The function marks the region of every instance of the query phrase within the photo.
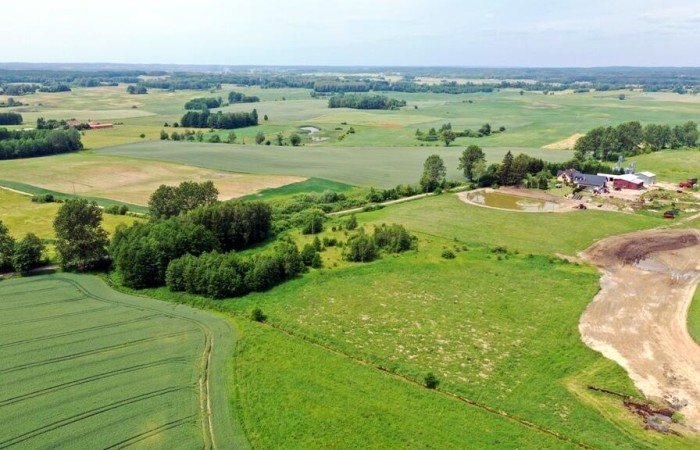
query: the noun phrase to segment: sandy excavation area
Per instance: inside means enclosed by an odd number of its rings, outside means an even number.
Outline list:
[[[684,415],[688,426],[700,432],[700,348],[688,333],[686,323],[688,309],[700,277],[700,233],[690,230],[653,230],[608,238],[596,243],[581,255],[602,269],[601,290],[582,315],[579,327],[583,340],[587,345],[625,368],[636,385],[649,399],[665,401]]]

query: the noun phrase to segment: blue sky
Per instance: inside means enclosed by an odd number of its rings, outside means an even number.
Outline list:
[[[150,1],[121,0],[114,2],[35,0],[30,2],[8,2],[2,6],[2,33],[5,43],[0,49],[0,62],[89,62],[292,65],[396,65],[580,67],[622,65],[649,66],[700,66],[700,0],[578,0],[492,0],[488,1],[424,0],[242,0]]]

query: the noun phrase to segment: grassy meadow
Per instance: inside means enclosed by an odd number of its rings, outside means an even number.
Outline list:
[[[207,370],[224,372],[225,360],[219,353],[227,354],[232,344],[232,334],[226,322],[190,308],[149,301],[117,293],[92,276],[60,275],[0,281],[0,308],[3,317],[0,335],[0,354],[3,360],[3,382],[0,388],[0,416],[4,419],[0,431],[0,447],[35,448],[122,448],[128,446],[139,448],[209,448],[214,441],[244,446],[248,443],[236,431],[238,426],[230,421],[224,377],[216,374],[210,395],[201,383]],[[206,411],[207,397],[218,414],[212,418],[211,432]],[[207,359],[213,363],[208,370]]]

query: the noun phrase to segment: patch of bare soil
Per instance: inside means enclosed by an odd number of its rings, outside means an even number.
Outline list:
[[[664,402],[685,416],[687,425],[700,432],[700,348],[687,331],[687,312],[700,277],[700,234],[692,230],[653,230],[608,238],[596,243],[581,255],[598,266],[603,273],[600,291],[582,315],[579,326],[583,341],[590,347],[624,367],[637,387],[650,399]]]
[[[545,149],[560,150],[569,150],[573,149],[576,143],[584,134],[580,133],[576,133],[571,136],[565,139],[541,147]]]

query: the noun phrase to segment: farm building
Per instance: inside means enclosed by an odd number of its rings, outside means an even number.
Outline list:
[[[644,181],[640,178],[635,175],[631,174],[624,174],[626,175],[621,175],[615,178],[613,182],[613,188],[638,190],[642,189],[644,185]]]
[[[576,184],[582,187],[601,188],[606,187],[606,183],[608,180],[605,176],[601,176],[581,173],[574,169],[569,169],[567,170],[560,170],[557,174],[557,179],[563,182]]]
[[[642,180],[644,184],[644,186],[651,186],[655,184],[656,180],[656,175],[651,172],[646,171],[642,172],[636,173],[634,175],[638,178]]]
[[[113,128],[113,124],[109,123],[90,122],[88,124],[90,128],[91,129]]]

